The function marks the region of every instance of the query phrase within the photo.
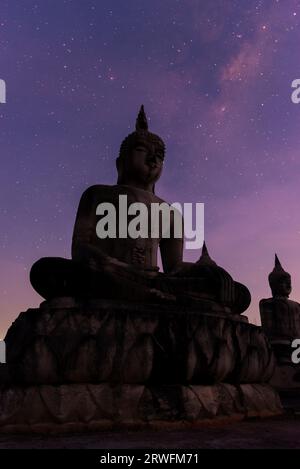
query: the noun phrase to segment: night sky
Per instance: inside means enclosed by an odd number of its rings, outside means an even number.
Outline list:
[[[252,301],[248,314],[251,321],[259,322],[258,299],[270,296],[267,276],[273,267],[275,250],[284,267],[291,273],[294,287],[291,298],[300,300],[300,106],[291,102],[291,82],[300,76],[300,1],[288,0],[97,0],[0,0],[0,76],[7,84],[7,103],[0,105],[1,170],[0,175],[0,339],[21,311],[38,305],[42,301],[29,284],[29,271],[33,262],[43,256],[70,256],[72,231],[80,195],[88,186],[99,183],[112,184],[116,182],[115,160],[122,139],[133,130],[138,109],[143,102],[148,117],[150,130],[160,135],[166,143],[167,151],[164,172],[156,188],[156,194],[170,202],[205,202],[205,237],[212,258],[251,290]],[[197,260],[200,252],[186,251],[185,260]]]

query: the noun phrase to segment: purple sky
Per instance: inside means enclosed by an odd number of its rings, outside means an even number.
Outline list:
[[[41,299],[31,288],[28,277],[30,265],[41,256],[70,256],[72,230],[80,195],[87,186],[97,183],[113,184],[116,180],[115,161],[121,141],[133,129],[139,106],[144,103],[151,130],[161,135],[168,146],[164,173],[155,192],[169,202],[205,202],[205,235],[211,256],[237,280],[247,285],[253,295],[248,314],[251,321],[259,321],[258,300],[269,295],[267,276],[272,268],[276,250],[283,265],[292,275],[294,288],[291,298],[300,299],[300,157],[300,106],[291,102],[291,82],[300,76],[300,0],[151,0],[0,0],[0,77],[7,83],[7,104],[0,105],[1,170],[0,175],[0,251],[0,339],[21,310],[39,305]],[[192,250],[185,255],[186,260],[196,260],[200,253]]]

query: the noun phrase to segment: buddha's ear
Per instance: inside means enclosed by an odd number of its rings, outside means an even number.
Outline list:
[[[119,156],[116,160],[116,168],[118,172],[119,172],[121,165],[120,158]]]

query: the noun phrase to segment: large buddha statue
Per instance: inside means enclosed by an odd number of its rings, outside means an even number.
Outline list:
[[[155,194],[155,185],[161,176],[165,155],[165,145],[161,138],[149,131],[146,116],[142,105],[137,118],[135,131],[126,137],[122,143],[116,163],[118,174],[117,185],[96,185],[88,188],[81,197],[74,229],[72,247],[72,259],[52,258],[42,258],[33,265],[30,275],[31,282],[36,291],[46,299],[64,296],[117,299],[127,301],[155,303],[164,302],[192,304],[200,306],[205,301],[205,307],[220,310],[229,314],[240,314],[248,308],[250,301],[250,293],[246,287],[233,280],[231,276],[211,259],[204,244],[201,258],[195,263],[183,262],[183,235],[177,238],[174,233],[176,213],[171,211],[169,226],[170,237],[164,237],[160,226],[158,237],[136,237],[121,237],[117,228],[115,237],[100,238],[95,230],[99,219],[96,208],[103,203],[110,203],[115,207],[117,224],[119,219],[119,196],[127,196],[127,205],[138,202],[144,204],[148,209],[154,203],[159,204],[166,203]],[[164,273],[159,271],[157,264],[158,249],[160,250]]]

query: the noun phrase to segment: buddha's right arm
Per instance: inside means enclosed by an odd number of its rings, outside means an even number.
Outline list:
[[[74,229],[72,243],[72,258],[74,261],[81,262],[94,268],[106,266],[113,263],[115,265],[123,265],[123,263],[105,253],[100,247],[94,244],[96,226],[95,225],[95,217],[96,207],[99,202],[99,187],[92,186],[85,191],[82,196],[79,204]],[[95,191],[97,194],[97,203],[95,203]]]
[[[92,186],[84,192],[81,198],[78,209],[73,233],[72,246],[72,259],[76,261],[91,265],[102,265],[108,263],[113,259],[108,255],[92,242],[94,238],[94,230],[96,230],[95,223],[95,192],[97,191],[99,199],[99,187]]]

